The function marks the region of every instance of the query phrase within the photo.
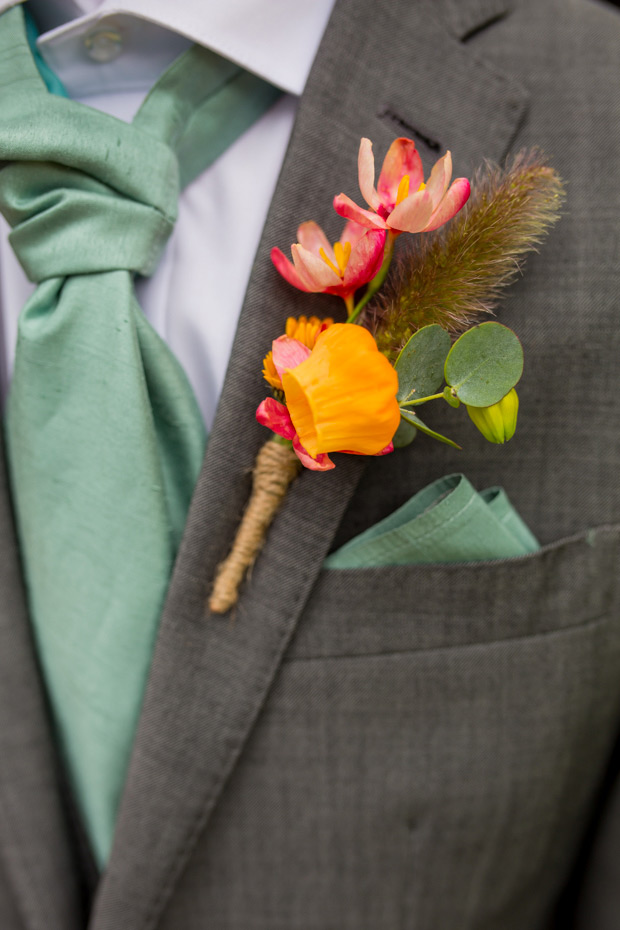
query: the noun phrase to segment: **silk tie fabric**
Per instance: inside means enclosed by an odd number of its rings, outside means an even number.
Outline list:
[[[12,7],[0,18],[0,189],[0,208],[12,228],[10,242],[29,278],[39,285],[20,316],[15,366],[6,412],[8,458],[34,634],[66,764],[99,865],[107,859],[164,596],[204,451],[204,427],[192,390],[178,362],[144,317],[134,296],[133,275],[152,273],[174,225],[179,190],[205,168],[277,99],[279,90],[207,50],[194,45],[162,75],[130,125],[48,92],[28,47],[22,8]]]

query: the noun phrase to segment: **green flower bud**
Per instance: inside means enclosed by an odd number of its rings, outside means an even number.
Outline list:
[[[519,402],[516,390],[512,388],[499,402],[487,407],[477,407],[467,406],[468,413],[472,421],[487,440],[494,443],[503,443],[511,439],[515,432]]]

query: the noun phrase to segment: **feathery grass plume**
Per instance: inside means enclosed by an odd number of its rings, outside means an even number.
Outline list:
[[[447,226],[433,233],[415,238],[409,249],[398,261],[390,282],[382,295],[369,313],[369,327],[374,331],[379,347],[392,361],[413,333],[426,324],[438,323],[454,334],[460,334],[472,325],[481,315],[491,313],[499,301],[502,289],[512,282],[521,270],[525,255],[539,244],[552,224],[557,221],[564,194],[562,181],[536,149],[521,151],[506,168],[502,169],[488,162],[476,173],[469,201]]]

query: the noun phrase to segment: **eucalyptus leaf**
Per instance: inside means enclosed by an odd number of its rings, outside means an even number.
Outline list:
[[[512,330],[496,322],[487,322],[469,329],[452,345],[445,362],[445,378],[462,402],[470,406],[485,407],[496,403],[510,391],[520,379],[523,368],[523,350],[518,338]]]
[[[431,324],[420,329],[413,334],[401,351],[395,363],[395,368],[398,374],[399,384],[398,400],[402,402],[425,397],[436,393],[444,381],[444,363],[450,349],[451,340],[447,331],[437,324]]]
[[[401,448],[410,444],[417,434],[417,430],[413,425],[401,418],[399,426],[392,440],[395,448]]]
[[[409,424],[413,426],[418,430],[429,436],[460,450],[462,447],[450,439],[438,433],[427,426],[420,419],[413,411],[406,409],[400,408],[401,418]]]

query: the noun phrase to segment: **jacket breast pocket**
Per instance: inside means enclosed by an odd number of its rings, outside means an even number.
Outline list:
[[[434,565],[413,565],[332,570],[322,570],[307,605],[286,659],[367,655],[443,648],[551,634],[592,623],[618,610],[617,592],[620,569],[620,524],[592,529],[541,548],[537,553],[522,557],[480,562]]]
[[[323,571],[310,597],[264,713],[255,756],[259,761],[281,751],[278,775],[265,780],[260,810],[303,810],[304,835],[295,842],[311,860],[324,863],[329,887],[311,887],[312,906],[323,900],[349,916],[338,925],[349,927],[487,927],[493,930],[547,927],[549,907],[569,876],[607,766],[620,723],[620,607],[618,600],[620,525],[601,527],[547,546],[530,556],[483,563],[405,566]],[[258,762],[251,779],[255,797],[262,770]],[[260,824],[264,835],[273,835],[272,823]],[[307,872],[299,871],[297,883],[307,882]]]

